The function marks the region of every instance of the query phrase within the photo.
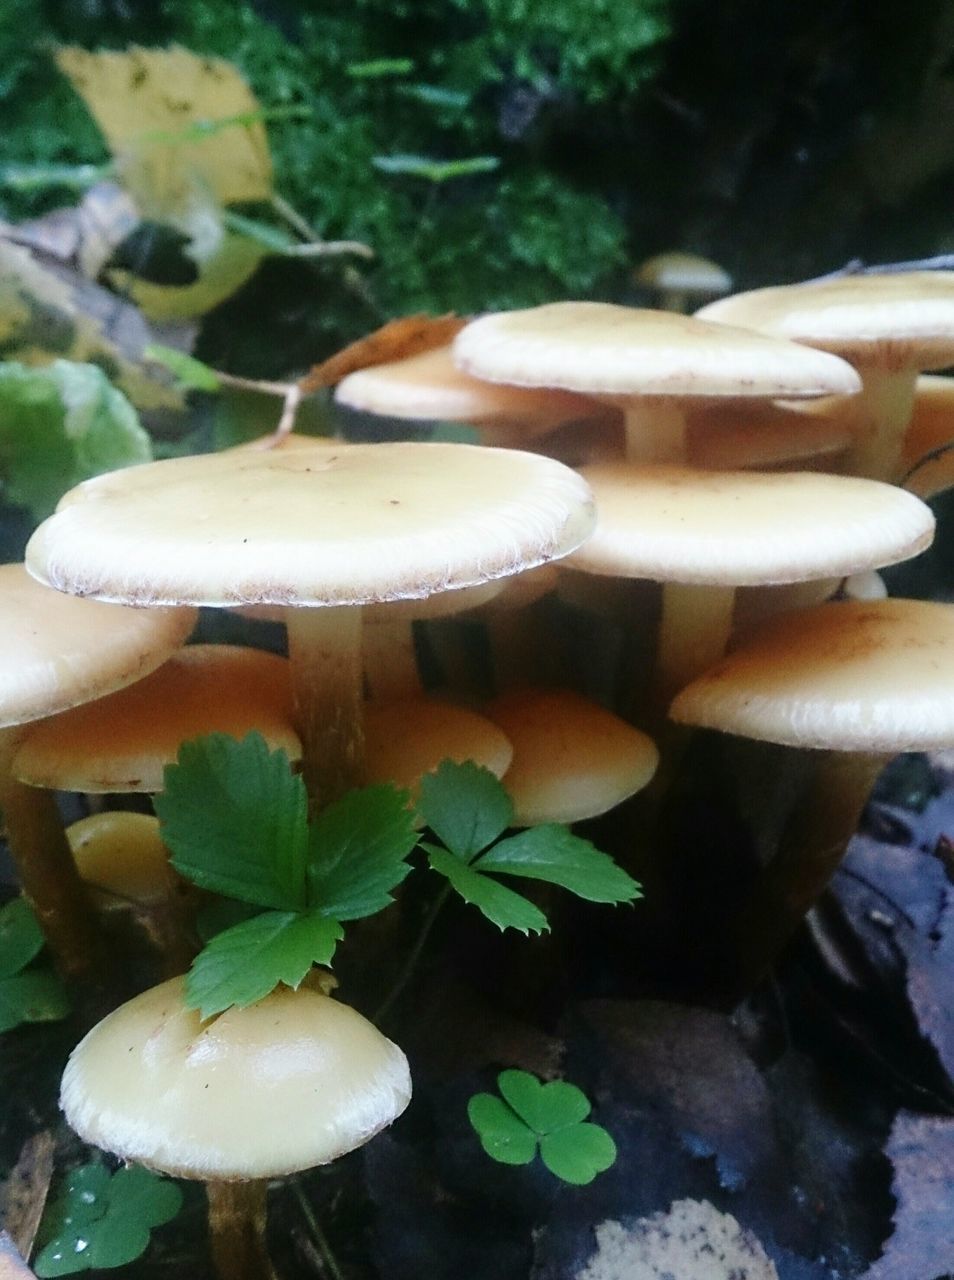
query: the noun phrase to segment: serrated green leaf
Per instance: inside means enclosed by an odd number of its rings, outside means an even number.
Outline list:
[[[602,903],[631,902],[640,896],[640,886],[608,855],[598,850],[591,843],[576,836],[567,827],[557,824],[543,824],[523,831],[498,843],[474,862],[474,868],[484,872],[524,876],[557,885],[587,900]]]
[[[432,868],[447,878],[460,896],[467,902],[477,907],[486,918],[501,929],[513,928],[525,934],[548,930],[549,926],[545,916],[533,903],[487,876],[480,874],[449,852],[436,846],[424,844]]]
[[[218,375],[211,367],[184,352],[157,343],[153,343],[146,346],[143,352],[144,358],[160,364],[171,372],[176,378],[180,385],[190,389],[212,393],[218,392],[221,385]]]
[[[381,784],[352,791],[321,812],[311,825],[309,835],[308,903],[312,908],[339,921],[358,919],[382,909],[393,901],[390,891],[403,881],[411,869],[406,859],[419,842],[407,793],[390,784]]]
[[[473,1095],[468,1104],[468,1116],[486,1154],[499,1162],[512,1165],[526,1165],[534,1158],[537,1148],[537,1137],[527,1126],[501,1099],[486,1093]]]
[[[94,365],[59,360],[38,369],[11,362],[0,364],[0,472],[8,501],[28,507],[39,518],[49,514],[65,490],[96,474],[152,460],[149,437],[141,426],[136,411],[122,393],[110,384],[103,371]]]
[[[31,970],[0,980],[0,1031],[8,1030],[23,1023],[33,1023],[60,1020],[70,1012],[69,1002],[61,981],[53,972]]]
[[[420,783],[418,809],[426,824],[460,860],[468,862],[495,840],[511,823],[513,816],[512,801],[499,780],[489,770],[470,761],[459,763],[445,759],[434,771],[423,776]]]
[[[24,898],[20,897],[10,901],[0,909],[0,979],[10,977],[19,972],[37,955],[44,945],[44,938],[30,904]]]
[[[498,1086],[503,1097],[520,1118],[537,1134],[544,1135],[577,1124],[586,1119],[591,1109],[590,1102],[579,1088],[565,1081],[542,1082],[526,1071],[511,1069],[499,1073]]]
[[[227,898],[216,898],[199,909],[196,914],[195,923],[197,935],[203,944],[210,942],[218,934],[259,914],[261,909],[250,904]]]
[[[589,1123],[582,1123],[543,1136],[540,1140],[540,1151],[543,1162],[551,1172],[565,1182],[575,1185],[587,1185],[599,1174],[612,1166],[617,1156],[617,1147],[611,1135],[601,1126]]]
[[[206,946],[193,963],[186,980],[186,1003],[207,1018],[234,1005],[245,1007],[264,997],[280,983],[296,988],[314,964],[329,964],[343,932],[338,922],[314,911],[300,913],[269,911],[221,933]]]
[[[182,745],[177,764],[165,767],[164,791],[154,801],[174,868],[201,888],[256,905],[294,912],[306,907],[306,869],[308,857],[307,801],[303,781],[291,772],[288,756],[281,750],[270,752],[262,735],[253,731],[240,742],[223,734],[211,734]]]

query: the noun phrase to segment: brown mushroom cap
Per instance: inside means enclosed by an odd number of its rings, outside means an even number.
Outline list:
[[[954,742],[954,607],[937,603],[895,599],[834,602],[774,619],[741,647],[681,691],[669,712],[676,721],[791,746],[883,753],[937,748]]]
[[[283,748],[294,761],[300,757],[301,745],[293,727],[292,696],[288,660],[271,653],[225,645],[195,645],[184,648],[144,680],[101,699],[47,719],[26,731],[13,761],[13,772],[20,780],[34,786],[86,792],[154,792],[162,790],[164,766],[174,762],[181,743],[207,733],[221,732],[240,739],[253,729],[261,732],[272,749]]]
[[[102,476],[80,485],[30,539],[27,562],[31,573],[61,590],[135,603],[350,605],[419,597],[504,576],[566,554],[589,534],[593,521],[592,505],[584,482],[566,467],[535,455],[460,445],[405,443],[234,452],[162,461]]]
[[[851,368],[833,357],[803,361],[795,345],[742,329],[731,330],[677,314],[636,309],[596,302],[560,302],[526,310],[487,315],[469,324],[454,341],[454,358],[459,367],[479,378],[525,387],[552,387],[624,399],[632,397],[692,398],[796,398],[857,393],[861,383]]]
[[[791,582],[846,574],[905,560],[931,544],[934,518],[922,502],[900,489],[874,481],[812,473],[713,472],[676,467],[607,464],[582,469],[599,506],[597,530],[584,546],[567,560],[568,566],[599,574],[697,584],[750,585]]]
[[[366,1142],[400,1115],[411,1098],[408,1064],[401,1050],[356,1011],[328,996],[302,986],[296,992],[282,986],[249,1008],[232,1008],[205,1023],[183,1003],[184,978],[175,978],[132,999],[97,1024],[73,1051],[64,1074],[60,1102],[69,1123],[83,1139],[117,1155],[176,1176],[214,1180],[273,1178],[331,1161]]]
[[[445,758],[457,761],[473,760],[499,777],[505,773],[513,758],[513,748],[505,733],[490,719],[466,708],[431,699],[418,698],[368,704],[365,715],[366,751],[364,772],[366,782],[393,782],[399,786],[415,789],[422,775],[435,769]]]
[[[169,853],[160,836],[158,819],[151,815],[119,811],[105,811],[93,814],[70,825],[65,832],[81,878],[89,886],[119,898],[145,905],[161,902],[169,893],[171,884]]]
[[[514,803],[514,825],[523,827],[547,822],[572,823],[603,814],[648,784],[658,764],[658,752],[652,740],[591,700],[569,690],[520,689],[506,692],[486,707],[487,715],[499,725],[513,744],[513,761],[502,780]]]
[[[716,301],[698,310],[697,317],[713,322],[747,326],[758,331],[786,338],[860,362],[882,364],[887,368],[940,368],[954,361],[954,272],[929,271],[849,276],[756,290]]]
[[[94,699],[138,680],[160,665],[185,641],[197,617],[193,609],[140,610],[67,596],[38,584],[20,564],[0,565],[0,595],[4,622],[0,630],[0,726],[23,724]]]

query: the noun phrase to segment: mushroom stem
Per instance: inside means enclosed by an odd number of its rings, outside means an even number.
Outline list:
[[[102,960],[100,941],[85,887],[76,869],[52,793],[20,783],[11,773],[11,763],[19,741],[19,728],[2,728],[0,732],[0,802],[10,854],[16,867],[23,894],[34,910],[56,966],[65,979],[89,977],[98,969]]]
[[[735,1003],[768,972],[831,880],[853,835],[877,777],[890,758],[888,754],[828,751],[816,765],[810,783],[787,822],[776,853],[741,906],[728,931],[731,974],[724,993],[728,1003]]]
[[[627,461],[634,464],[651,463],[683,462],[686,455],[686,417],[684,409],[674,401],[652,398],[628,400],[623,406]]]
[[[267,1182],[262,1179],[243,1182],[208,1182],[206,1186],[209,1208],[209,1227],[211,1251],[216,1271],[222,1280],[274,1280],[275,1273],[268,1257],[265,1238]]]
[[[363,633],[363,666],[370,697],[383,701],[411,699],[424,695],[417,661],[412,622],[403,620],[391,623],[376,623],[365,627]]]
[[[902,455],[904,435],[912,415],[916,390],[917,369],[891,371],[865,366],[858,369],[862,379],[862,390],[858,398],[855,437],[848,454],[847,473],[890,482],[898,473]]]
[[[659,704],[664,705],[690,681],[713,665],[723,656],[731,632],[735,590],[733,586],[700,585],[668,582],[663,584],[663,599],[657,647],[655,686]]]
[[[297,730],[302,743],[302,772],[312,805],[325,807],[360,782],[364,753],[362,653],[362,612],[358,606],[289,608],[286,617]]]

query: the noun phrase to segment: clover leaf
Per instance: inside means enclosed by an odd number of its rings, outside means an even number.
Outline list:
[[[182,1205],[182,1193],[174,1183],[140,1166],[125,1167],[112,1174],[100,1162],[91,1162],[73,1171],[59,1197],[47,1207],[42,1226],[42,1236],[45,1242],[34,1262],[35,1274],[42,1279],[72,1274],[85,1270],[114,1268],[125,1265],[141,1256],[149,1245],[151,1231],[174,1218]]]
[[[586,1121],[592,1107],[581,1089],[564,1081],[542,1082],[528,1072],[511,1069],[499,1073],[498,1084],[502,1097],[486,1093],[475,1094],[468,1103],[468,1116],[485,1152],[500,1163],[522,1165],[530,1163],[538,1151],[545,1166],[558,1178],[573,1185],[586,1185],[615,1162],[618,1151],[614,1140],[604,1128]]]
[[[22,896],[7,903],[0,911],[0,1033],[22,1024],[57,1020],[66,1016],[69,1011],[69,1003],[60,979],[52,971],[42,968],[27,968],[42,949],[44,940],[35,916],[28,902]]]

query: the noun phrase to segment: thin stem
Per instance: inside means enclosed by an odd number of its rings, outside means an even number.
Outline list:
[[[671,583],[664,583],[663,588],[663,605],[657,647],[655,682],[656,695],[660,706],[668,705],[671,698],[693,679],[713,665],[723,656],[731,631],[735,592],[733,587]]]
[[[862,378],[862,389],[855,406],[855,437],[849,451],[847,469],[849,473],[869,478],[892,481],[898,472],[902,455],[904,435],[911,418],[916,390],[917,369],[887,371],[864,366],[857,366]]]
[[[92,976],[101,971],[104,957],[95,917],[85,886],[78,874],[52,792],[24,785],[14,778],[10,767],[19,741],[18,729],[0,729],[0,801],[10,854],[16,867],[23,895],[33,908],[57,968],[66,979]]]
[[[209,1206],[209,1228],[211,1251],[216,1271],[221,1280],[275,1280],[275,1274],[268,1256],[265,1236],[266,1216],[267,1182],[263,1180],[238,1182],[207,1182],[206,1187]]]
[[[430,934],[443,907],[453,888],[448,881],[434,899],[423,921],[417,938],[398,976],[389,993],[375,1011],[372,1021],[379,1023],[385,1018],[403,992],[415,970]]]
[[[295,1180],[292,1183],[293,1190],[316,1246],[323,1262],[333,1280],[345,1280],[344,1275],[338,1264],[329,1242],[322,1229],[315,1213],[299,1181]]]
[[[364,758],[362,647],[362,613],[359,606],[288,608],[286,617],[297,730],[302,743],[302,775],[313,807],[325,807],[361,782]]]

